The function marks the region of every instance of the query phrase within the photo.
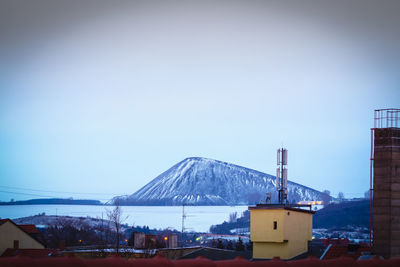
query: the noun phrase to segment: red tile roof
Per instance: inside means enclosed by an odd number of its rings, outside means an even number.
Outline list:
[[[349,251],[349,250],[348,246],[341,246],[333,245],[329,247],[328,247],[326,252],[324,254],[322,259],[324,260],[333,259],[344,257],[349,257],[354,259],[358,259],[361,255],[362,251],[363,252],[371,251],[371,248],[362,246],[358,247],[355,251]]]
[[[329,238],[327,239],[320,239],[326,247],[331,244],[333,245],[346,246],[351,243],[350,242],[349,239],[345,238],[343,239],[339,238],[335,238],[333,239]]]
[[[187,260],[172,261],[164,258],[156,257],[149,259],[140,259],[130,260],[116,257],[103,259],[85,259],[65,257],[55,258],[47,258],[39,257],[33,261],[22,257],[14,257],[10,258],[0,258],[0,266],[4,267],[27,266],[53,267],[58,266],[65,266],[69,267],[73,266],[104,267],[194,267],[280,267],[333,267],[358,266],[362,267],[383,266],[400,266],[400,258],[387,260],[376,258],[360,261],[356,261],[352,259],[335,259],[327,261],[321,261],[317,259],[309,258],[304,260],[290,261],[273,260],[267,261],[250,261],[239,259],[224,261],[212,261],[200,258]]]
[[[11,257],[18,256],[36,258],[44,257],[59,256],[60,254],[59,250],[53,249],[13,249],[9,248],[5,250],[5,252],[0,256],[3,257]]]
[[[19,224],[17,225],[21,228],[26,232],[30,234],[34,234],[39,233],[39,232],[35,226],[36,225],[30,224],[22,224],[24,225]]]

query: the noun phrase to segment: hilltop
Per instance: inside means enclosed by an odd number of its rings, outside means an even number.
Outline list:
[[[271,192],[273,201],[277,199],[275,184],[275,176],[240,166],[212,159],[196,157],[191,157],[183,160],[161,174],[132,195],[114,198],[114,203],[117,202],[122,205],[181,205],[185,204],[190,205],[245,205],[258,203],[265,200],[267,192]],[[321,192],[288,180],[288,198],[291,203],[310,200],[321,200]]]

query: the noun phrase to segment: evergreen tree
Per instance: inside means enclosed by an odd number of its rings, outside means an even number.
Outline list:
[[[128,240],[128,246],[129,246],[133,247],[134,245],[134,232],[132,232]]]
[[[330,191],[328,190],[324,190],[321,195],[321,200],[323,201],[323,205],[326,206],[331,202],[331,200]]]
[[[236,243],[236,250],[239,251],[244,251],[244,247],[242,239],[239,237],[238,241]]]
[[[233,244],[231,240],[229,240],[227,244],[227,247],[225,247],[229,250],[233,250]]]
[[[253,244],[250,240],[247,244],[246,242],[246,248],[248,251],[252,251],[253,249]]]
[[[218,239],[217,242],[217,248],[222,249],[224,249],[225,248],[223,243],[221,239]]]

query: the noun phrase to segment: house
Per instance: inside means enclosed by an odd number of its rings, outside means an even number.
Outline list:
[[[39,233],[34,225],[19,225],[15,224],[12,220],[8,219],[0,219],[0,256],[8,249],[44,249],[45,245],[36,237]]]
[[[307,253],[308,249],[308,244],[312,239],[312,215],[316,212],[299,208],[298,205],[264,204],[259,204],[253,207],[249,207],[250,213],[250,238],[253,243],[253,259],[271,259],[278,256],[282,259],[291,259],[302,254]]]

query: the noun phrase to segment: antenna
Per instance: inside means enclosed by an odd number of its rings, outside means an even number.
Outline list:
[[[271,204],[271,192],[268,192],[266,196],[266,204]]]
[[[287,193],[288,195],[287,185],[288,170],[284,167],[287,165],[288,150],[284,148],[281,148],[277,150],[277,164],[279,167],[277,168],[276,183],[276,187],[278,191],[279,195],[278,200],[279,198],[279,204],[285,204],[287,201]]]
[[[279,190],[280,188],[280,177],[281,179],[280,174],[280,168],[277,168],[276,173],[276,189]]]

